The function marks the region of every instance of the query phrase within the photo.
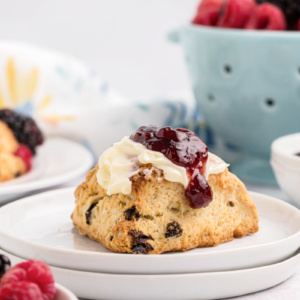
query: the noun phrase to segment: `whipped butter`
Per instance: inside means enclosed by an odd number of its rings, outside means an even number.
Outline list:
[[[165,180],[181,183],[186,188],[189,182],[185,168],[177,165],[171,161],[163,154],[159,152],[150,150],[140,143],[132,141],[129,137],[125,137],[119,142],[115,143],[100,156],[98,164],[99,169],[97,173],[97,180],[100,186],[106,190],[108,195],[119,193],[126,194],[130,194],[132,186],[130,178],[141,170],[141,164],[152,164],[152,166],[163,171]],[[208,158],[206,166],[205,176],[207,179],[210,174],[215,174],[222,173],[229,165],[225,163],[222,159],[212,153],[208,153]]]

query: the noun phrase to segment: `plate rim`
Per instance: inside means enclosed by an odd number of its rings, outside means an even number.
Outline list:
[[[1,240],[1,235],[4,236],[10,240],[16,242],[20,242],[35,248],[41,248],[54,253],[63,253],[63,255],[79,254],[84,256],[84,257],[92,255],[98,257],[125,257],[130,259],[130,257],[135,257],[134,260],[152,260],[171,259],[178,258],[183,252],[173,252],[167,253],[163,255],[135,255],[133,256],[126,253],[104,252],[88,251],[75,249],[56,248],[52,246],[48,246],[16,237],[9,234],[3,231],[0,226],[0,238]],[[290,240],[296,239],[298,237],[300,240],[300,227],[297,232],[292,234],[285,238],[275,241],[269,242],[264,244],[256,245],[252,245],[240,248],[232,249],[225,249],[218,252],[209,253],[207,252],[199,254],[200,253],[190,253],[189,256],[208,256],[206,255],[212,256],[225,254],[230,253],[235,253],[245,249],[253,249],[263,247],[271,247],[275,244],[285,243]],[[45,196],[54,195],[65,193],[74,193],[76,187],[68,187],[66,188],[58,189],[45,192],[23,198],[0,207],[0,214],[5,210],[9,209],[11,206],[15,206],[22,202],[33,202],[37,200],[41,195]],[[271,196],[266,195],[261,193],[249,191],[251,196],[262,196],[269,201],[274,201],[278,204],[283,206],[290,210],[292,210],[300,216],[300,210],[294,206],[284,201]]]
[[[92,167],[94,160],[92,153],[88,150],[82,145],[78,143],[68,139],[59,137],[50,137],[46,139],[48,143],[52,143],[58,141],[69,144],[78,149],[83,153],[85,157],[85,161],[80,166],[62,174],[60,174],[50,178],[44,178],[40,180],[36,180],[31,182],[26,182],[18,184],[6,186],[7,187],[0,187],[0,196],[15,195],[24,193],[38,190],[54,186],[58,184],[62,184],[77,177],[84,173]],[[42,158],[46,158],[47,159],[42,147],[40,150]]]
[[[291,255],[287,258],[278,262],[272,264],[255,267],[246,268],[235,270],[222,271],[200,272],[180,273],[158,274],[132,274],[110,273],[93,271],[89,271],[70,269],[62,267],[55,266],[48,264],[51,268],[56,269],[73,272],[86,274],[90,274],[104,275],[110,277],[114,277],[118,276],[123,277],[133,277],[131,278],[138,277],[165,277],[169,276],[173,277],[180,276],[197,276],[201,275],[204,276],[208,276],[216,274],[224,274],[243,273],[251,271],[254,269],[257,270],[263,270],[268,269],[272,267],[282,265],[294,260],[298,259],[300,264],[300,246],[295,253]],[[14,254],[9,251],[5,250],[1,245],[0,247],[0,251],[5,252],[4,255],[8,254],[22,260],[28,260],[21,256]]]
[[[220,295],[219,291],[212,296],[212,287],[204,288],[200,285],[200,289],[193,289],[190,294],[185,290],[186,299],[195,299],[197,293],[197,299],[219,299],[228,298],[264,291],[269,288],[274,287],[290,278],[299,270],[300,256],[300,247],[297,252],[284,260],[273,264],[252,268],[215,272],[204,272],[180,274],[110,274],[98,272],[84,271],[73,270],[49,265],[53,273],[57,280],[74,291],[78,297],[93,299],[99,299],[99,288],[94,291],[84,289],[76,282],[82,282],[83,278],[93,283],[105,281],[106,284],[116,284],[116,281],[124,283],[120,290],[124,290],[124,284],[128,289],[127,283],[138,282],[143,282],[148,286],[152,284],[157,287],[157,282],[162,281],[164,285],[167,283],[168,291],[173,285],[173,280],[177,283],[182,282],[187,283],[187,281],[199,282],[201,279],[211,284],[212,280],[215,283],[225,279],[225,285],[222,284],[222,293],[224,293],[226,282],[237,287],[234,279],[238,277],[242,279],[245,284],[239,284],[239,289],[230,289],[226,288],[226,295]],[[102,293],[105,292],[105,299],[129,299],[126,295],[120,298],[120,293],[111,293],[111,289],[109,286],[109,293],[107,288],[100,288]],[[249,287],[249,279],[254,279],[258,274],[262,277],[276,273],[276,276],[268,276],[269,280],[260,280],[265,283]],[[24,258],[17,256],[8,252],[3,253],[17,262],[24,261]],[[169,296],[161,294],[161,299],[174,299],[174,295]],[[138,298],[135,296],[130,299],[146,299],[150,296],[142,297],[138,294]],[[175,299],[182,299],[182,285],[179,287],[180,295]],[[75,280],[74,284],[70,283]]]

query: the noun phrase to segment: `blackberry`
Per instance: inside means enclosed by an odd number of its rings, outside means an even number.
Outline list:
[[[13,131],[15,136],[19,143],[21,143],[25,145],[31,150],[34,155],[36,146],[43,144],[43,136],[40,130],[33,119],[29,117],[19,114],[9,109],[4,109],[0,111],[0,121],[1,121],[7,124],[9,128]]]
[[[293,29],[300,17],[300,1],[298,0],[257,0],[255,1],[259,4],[267,2],[277,6],[282,10],[285,16],[290,29]]]
[[[4,255],[0,254],[0,279],[6,271],[10,268],[11,264],[11,263],[8,257]]]

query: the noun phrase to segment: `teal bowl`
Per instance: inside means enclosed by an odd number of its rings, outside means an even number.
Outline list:
[[[196,99],[198,108],[204,116],[206,121],[216,134],[222,137],[225,142],[235,146],[248,155],[262,161],[261,167],[269,168],[270,146],[273,140],[284,135],[300,131],[300,32],[283,32],[232,30],[190,25],[186,25],[168,35],[169,39],[182,45],[194,94]],[[270,177],[269,171],[259,170],[255,172],[249,171],[248,177]],[[239,170],[245,173],[243,177],[247,177],[246,170]],[[266,182],[274,180],[271,178],[265,178]],[[247,164],[253,165],[252,161]]]

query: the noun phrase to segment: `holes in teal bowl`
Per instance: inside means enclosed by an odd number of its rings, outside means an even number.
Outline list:
[[[233,70],[232,66],[229,64],[225,64],[223,67],[223,72],[224,70],[225,74],[229,75],[232,74]]]
[[[216,100],[214,94],[210,93],[208,93],[207,96],[207,100],[210,104],[211,106],[215,106],[216,104]]]
[[[209,93],[208,92],[207,97],[208,101],[210,102],[214,102],[215,100],[215,98],[213,94]]]
[[[268,110],[269,109],[275,109],[276,105],[276,103],[274,99],[270,98],[266,98],[264,102],[264,103]]]

